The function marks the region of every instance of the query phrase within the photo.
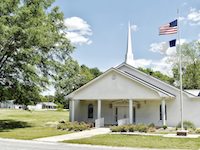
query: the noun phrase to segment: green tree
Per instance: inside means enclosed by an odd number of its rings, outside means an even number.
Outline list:
[[[91,75],[92,73],[94,77],[95,78],[101,75],[102,73],[99,69],[95,67],[96,68],[90,68]]]
[[[57,73],[56,81],[55,84],[56,92],[59,96],[60,95],[64,94],[64,96],[68,95],[68,94],[82,86],[93,79],[101,74],[103,74],[96,68],[90,68],[84,65],[79,66],[78,62],[69,57],[65,62],[66,63],[62,66],[60,66],[60,72]]]
[[[60,68],[60,72],[57,73],[56,77],[55,88],[58,94],[59,93],[64,93],[62,94],[66,95],[70,93],[78,88],[83,85],[84,81],[84,77],[81,74],[81,69],[77,61],[76,61],[69,57],[65,62],[65,64],[61,66],[59,66]]]
[[[81,64],[80,71],[82,72],[80,72],[84,81],[83,82],[82,84],[84,84],[95,78],[94,74],[91,73],[90,68],[86,67],[88,66],[82,65]]]
[[[35,104],[40,101],[41,101],[40,95],[41,89],[36,86],[25,85],[18,82],[15,82],[12,86],[12,88],[0,88],[0,97],[1,101],[6,100],[15,100],[15,103],[20,104],[21,104],[27,105],[32,104],[30,105]]]
[[[53,0],[1,0],[0,3],[0,73],[0,89],[3,90],[5,95],[0,94],[2,100],[9,97],[13,95],[10,91],[16,88],[15,86],[18,85],[22,91],[27,93],[32,91],[34,89],[40,89],[41,87],[45,88],[49,83],[49,79],[53,80],[55,76],[63,64],[65,60],[69,55],[72,52],[73,48],[70,44],[69,40],[66,37],[65,32],[67,28],[64,24],[63,13],[59,11],[58,7],[51,8]],[[16,98],[21,96],[21,100],[27,97],[22,93],[21,95],[16,95]]]
[[[200,42],[196,41],[192,41],[194,42],[184,44],[181,46],[182,54],[182,68],[183,76],[182,74],[183,80],[183,88],[186,89],[196,89],[200,88]],[[174,77],[176,81],[177,85],[179,85],[179,64],[177,60],[175,63],[174,61],[174,66],[173,71]]]
[[[159,71],[153,71],[152,69],[148,68],[144,69],[146,68],[138,68],[139,70],[147,74],[159,79],[169,84],[173,85],[174,81],[174,78],[168,76],[163,74]]]
[[[65,99],[64,94],[65,93],[60,93],[56,92],[55,95],[55,101],[54,102],[66,109],[70,108],[69,107],[69,101]]]

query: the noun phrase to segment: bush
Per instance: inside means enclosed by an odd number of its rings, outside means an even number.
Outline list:
[[[119,126],[111,126],[110,129],[112,132],[122,132],[119,130]]]
[[[63,120],[60,120],[59,123],[65,123],[67,121]]]
[[[154,127],[149,127],[148,132],[156,132],[156,128]]]
[[[80,122],[59,122],[58,126],[57,124],[57,129],[65,130],[72,131],[81,131],[89,129],[94,126],[92,126],[92,125],[88,123],[82,122],[78,123]]]
[[[135,125],[131,125],[129,128],[129,132],[135,132],[136,130],[136,126]]]
[[[164,130],[167,129],[167,125],[163,125],[163,128]]]
[[[126,125],[122,125],[120,126],[111,126],[110,128],[112,132],[127,132],[129,127]]]
[[[115,126],[111,126],[110,128],[112,132],[136,132],[134,131],[143,132],[147,132],[148,130],[148,126],[141,124],[137,124],[139,125],[127,125]]]
[[[188,121],[184,121],[183,123],[183,127],[185,130],[190,129],[195,130],[196,128],[194,124],[192,122]],[[177,126],[177,128],[181,128],[181,122],[179,122]]]
[[[64,130],[68,129],[67,128],[67,125],[62,123],[61,123],[57,125],[57,129]]]
[[[148,126],[143,124],[140,124],[136,125],[136,126],[135,130],[139,132],[145,132],[145,134],[148,130]]]
[[[150,127],[155,128],[155,124],[153,123],[152,123],[148,125],[149,129]]]
[[[195,130],[195,133],[200,134],[200,128],[199,128]]]

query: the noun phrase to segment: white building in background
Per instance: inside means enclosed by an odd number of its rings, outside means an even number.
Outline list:
[[[29,105],[27,106],[29,110],[55,110],[57,108],[57,104],[56,104],[52,102],[42,102],[40,103],[39,103],[35,105]]]
[[[93,122],[98,127],[106,125],[112,125],[131,124],[135,123],[137,124],[141,123],[148,124],[153,123],[158,126],[166,125],[171,126],[175,126],[179,123],[181,119],[180,108],[180,91],[179,89],[160,80],[156,78],[146,74],[140,71],[134,67],[134,60],[132,51],[131,38],[131,30],[129,24],[128,37],[128,42],[127,51],[125,59],[125,62],[115,68],[111,68],[98,77],[83,86],[70,94],[66,97],[71,99],[70,102],[70,121],[78,121]],[[200,97],[199,90],[190,90],[188,91],[183,91],[183,120],[188,120],[194,123],[198,127],[200,127]]]
[[[15,104],[15,100],[6,100],[1,102],[0,103],[0,108],[9,109],[23,109],[26,107],[23,105]]]

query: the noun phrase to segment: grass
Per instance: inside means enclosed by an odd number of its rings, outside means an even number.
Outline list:
[[[88,144],[95,145],[117,146],[124,147],[134,147],[153,148],[159,148],[182,149],[199,149],[200,147],[200,138],[195,139],[183,138],[168,138],[157,136],[147,136],[127,135],[112,135],[108,134],[106,135],[102,135],[96,136],[89,138],[75,140],[63,141],[66,143]]]
[[[33,112],[22,110],[18,110],[0,109],[0,137],[7,138],[23,139],[27,140],[44,137],[45,137],[58,135],[70,133],[66,131],[57,130],[56,127],[50,127],[46,125],[47,123],[62,120],[68,120],[69,116],[69,112],[67,111],[31,111]]]

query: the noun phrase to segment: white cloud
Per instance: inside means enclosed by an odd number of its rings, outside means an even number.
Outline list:
[[[146,68],[150,66],[152,62],[152,60],[142,59],[136,59],[134,60],[135,64],[135,67],[139,67]]]
[[[150,45],[150,49],[149,50],[153,52],[162,54],[170,56],[168,55],[174,55],[176,52],[176,47],[169,47],[169,43],[167,42],[162,42],[158,43],[153,43]],[[185,44],[187,41],[186,39],[180,39],[181,46],[184,42]],[[176,41],[177,45],[179,45],[179,41],[178,40]]]
[[[165,42],[161,42],[159,43],[152,43],[150,46],[150,51],[157,53],[157,52],[163,54],[165,53],[168,47],[167,43]]]
[[[67,33],[66,35],[70,40],[72,43],[73,44],[80,45],[84,44],[88,44],[88,45],[92,43],[92,42],[89,38],[92,34],[91,26],[84,20],[82,18],[76,17],[72,17],[70,18],[66,18],[64,21],[64,22],[68,29],[66,33]]]
[[[186,18],[182,16],[181,16],[177,19],[180,21],[184,21]]]
[[[188,21],[190,21],[190,25],[200,25],[200,10],[196,10],[195,8],[191,8],[189,14],[187,16]]]
[[[138,68],[139,67],[146,68],[150,68],[154,71],[159,71],[164,74],[170,76],[174,75],[172,73],[172,64],[169,60],[167,56],[163,57],[162,59],[158,60],[142,59],[137,59],[133,60],[135,61],[134,67]]]
[[[163,57],[161,59],[157,60],[145,60],[151,63],[148,64],[148,67],[152,68],[155,71],[159,71],[164,74],[171,76],[172,76],[172,62],[176,60],[177,58],[177,56],[176,47],[169,47],[169,46],[168,42],[162,42],[158,43],[152,43],[149,50],[155,53],[159,53],[163,55]],[[186,39],[180,39],[181,46],[184,42],[185,44],[187,41]],[[177,46],[179,43],[179,41],[177,41]],[[140,67],[144,67],[146,66],[142,66]]]
[[[134,31],[138,31],[138,26],[134,24],[132,26],[131,24],[131,29],[134,33]]]
[[[157,61],[153,61],[152,64],[152,69],[155,71],[159,71],[164,74],[171,76],[172,76],[172,63],[170,62],[168,57],[166,56],[161,59]]]

